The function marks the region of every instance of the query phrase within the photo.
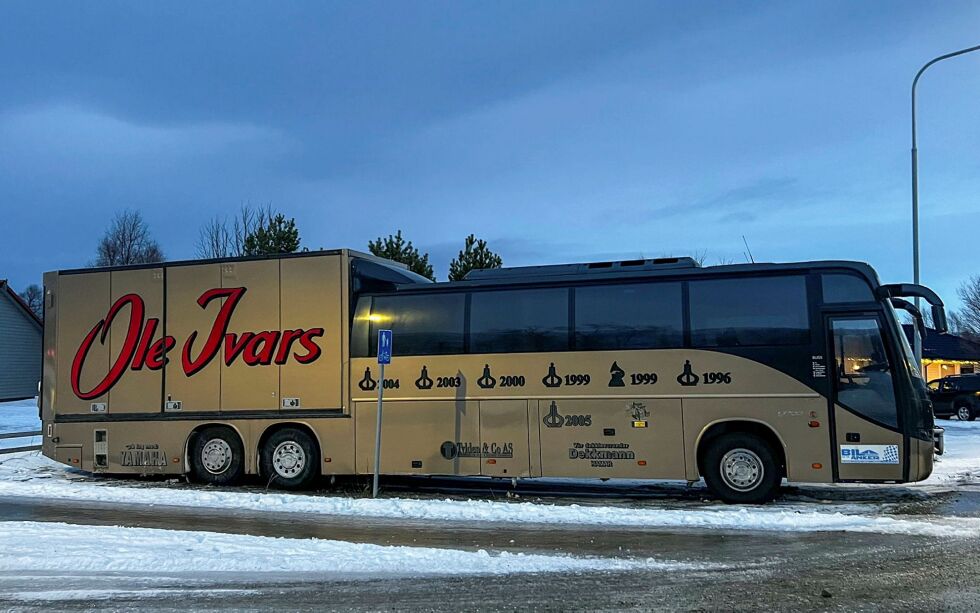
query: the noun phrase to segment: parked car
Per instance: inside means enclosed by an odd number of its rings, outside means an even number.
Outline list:
[[[934,416],[948,418],[955,415],[962,421],[973,421],[980,413],[980,374],[968,374],[964,375],[953,375],[928,382],[929,393],[934,406]]]

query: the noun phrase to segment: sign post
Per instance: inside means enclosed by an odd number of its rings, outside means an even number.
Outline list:
[[[379,330],[378,337],[378,343],[377,358],[380,370],[379,375],[377,417],[375,445],[372,497],[376,498],[378,494],[379,484],[381,449],[382,418],[383,404],[383,392],[385,385],[385,365],[390,364],[392,355],[392,330]]]

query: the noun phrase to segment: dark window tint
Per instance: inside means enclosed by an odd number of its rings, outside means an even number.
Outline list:
[[[870,287],[864,279],[853,275],[843,274],[822,274],[823,302],[828,303],[865,302],[874,300]]]
[[[680,347],[683,341],[683,318],[681,283],[660,283],[656,284],[633,284],[580,287],[575,289],[575,349],[621,349]]]
[[[568,349],[568,289],[533,289],[497,291],[473,292],[471,299],[470,334],[470,353],[481,353],[559,351]]]
[[[764,277],[694,281],[690,282],[690,305],[692,342],[695,346],[718,347],[803,344],[809,342],[809,325],[805,279],[800,276],[788,277]]]
[[[370,356],[375,356],[377,351],[376,341],[378,329],[390,329],[393,333],[393,355],[417,355],[454,354],[463,352],[465,294],[433,294],[424,295],[374,296],[370,317],[371,331],[368,341]]]

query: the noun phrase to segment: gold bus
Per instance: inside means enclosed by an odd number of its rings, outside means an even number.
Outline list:
[[[231,484],[250,474],[283,488],[305,488],[321,475],[372,474],[377,393],[385,392],[381,473],[391,475],[457,475],[514,479],[541,477],[703,480],[725,502],[762,502],[773,498],[784,478],[794,482],[909,482],[926,478],[942,445],[942,429],[935,429],[930,404],[894,307],[922,316],[903,296],[923,297],[931,305],[937,329],[946,326],[942,301],[926,287],[881,284],[868,264],[838,261],[700,267],[688,257],[473,271],[462,282],[432,283],[395,263],[347,249],[280,256],[54,272],[45,275],[44,369],[40,400],[44,455],[86,471],[122,474],[187,474],[204,483]],[[375,340],[379,329],[394,330],[394,358],[379,381]]]

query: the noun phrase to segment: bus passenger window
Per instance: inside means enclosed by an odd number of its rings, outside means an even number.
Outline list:
[[[537,352],[542,351],[563,351],[568,349],[568,301],[569,289],[561,288],[472,292],[471,302],[469,353]]]
[[[836,319],[831,323],[834,343],[838,403],[865,417],[886,425],[897,427],[897,410],[890,367],[877,319]]]
[[[575,287],[575,324],[574,341],[576,350],[671,348],[683,347],[683,315],[681,282],[667,283],[640,283]]]
[[[693,281],[689,284],[691,336],[693,347],[726,347],[764,345],[788,345],[807,344],[810,340],[810,329],[805,278],[800,275]]]
[[[854,275],[844,274],[822,274],[823,303],[872,302],[874,298],[869,285],[866,281]]]
[[[393,331],[393,355],[434,355],[463,353],[465,293],[434,293],[427,294],[383,296],[374,297],[370,316],[371,330],[368,346],[370,357],[376,356],[378,330],[389,329]]]

